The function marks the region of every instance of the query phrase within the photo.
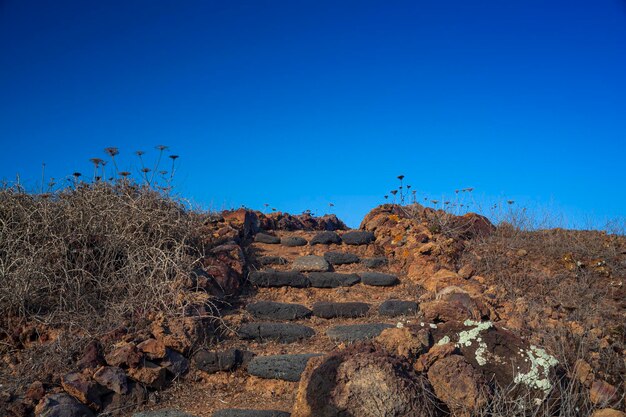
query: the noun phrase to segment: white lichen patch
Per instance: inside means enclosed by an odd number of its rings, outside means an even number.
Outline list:
[[[451,340],[450,340],[449,336],[445,335],[442,339],[437,342],[437,345],[444,345],[448,343],[450,343]]]
[[[432,323],[428,325],[430,326],[429,327],[433,329],[436,329],[437,327],[437,325],[433,323]]]
[[[545,350],[532,345],[525,352],[527,358],[525,361],[530,360],[530,368],[528,372],[524,373],[520,373],[515,376],[514,381],[517,384],[521,383],[526,385],[531,388],[541,390],[545,393],[549,392],[552,387],[549,376],[550,369],[559,363],[557,359],[550,355]]]
[[[475,352],[475,358],[478,365],[482,366],[486,364],[487,362],[486,354],[488,353],[487,349],[487,345],[479,336],[481,332],[494,326],[491,321],[482,322],[474,321],[468,318],[464,323],[465,326],[473,326],[473,328],[469,330],[460,332],[458,342],[454,345],[457,347],[470,347],[475,340],[478,344],[478,347]]]

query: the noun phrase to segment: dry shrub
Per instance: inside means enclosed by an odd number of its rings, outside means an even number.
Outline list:
[[[186,208],[182,203],[146,187],[122,180],[115,183],[99,182],[90,184],[84,183],[46,195],[28,193],[19,187],[5,187],[0,190],[0,318],[0,331],[9,334],[9,317],[41,321],[52,326],[73,324],[90,334],[139,320],[152,311],[175,312],[180,308],[176,281],[180,274],[187,274],[204,252],[201,244],[202,214]]]

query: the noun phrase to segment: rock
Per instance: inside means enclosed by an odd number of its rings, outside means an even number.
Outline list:
[[[295,320],[309,317],[313,313],[309,309],[302,305],[267,301],[262,301],[246,305],[246,311],[247,311],[256,318],[270,320]]]
[[[361,264],[368,268],[372,269],[382,267],[388,265],[388,259],[383,257],[376,257],[372,258],[367,258],[361,259]]]
[[[488,398],[487,394],[488,390],[487,386],[481,375],[460,355],[452,355],[436,361],[428,371],[428,379],[432,386],[438,398],[445,403],[454,415],[465,415],[469,416],[471,412],[477,411],[487,403]]]
[[[164,409],[162,410],[146,411],[135,413],[131,417],[195,417],[195,416],[179,410],[171,409]]]
[[[287,412],[275,410],[264,410],[242,409],[224,409],[216,411],[212,414],[212,417],[289,417],[291,414]]]
[[[300,380],[292,417],[338,417],[342,416],[375,417],[418,417],[434,415],[436,405],[426,399],[430,395],[428,382],[421,376],[415,374],[406,363],[387,353],[374,351],[358,346],[357,349],[346,349],[323,357],[311,358]]]
[[[356,274],[345,274],[333,272],[314,272],[309,274],[308,275],[308,279],[312,287],[319,288],[327,288],[346,287],[354,285],[360,282],[361,278]]]
[[[239,330],[240,339],[247,340],[253,339],[262,341],[267,340],[275,340],[281,343],[291,343],[303,339],[309,338],[315,335],[315,331],[309,327],[302,325],[290,323],[255,322],[243,324]]]
[[[279,244],[280,242],[280,238],[276,236],[271,235],[264,233],[257,233],[254,239],[255,242],[267,244]]]
[[[467,264],[463,266],[463,267],[459,269],[458,274],[461,278],[465,279],[469,279],[470,278],[474,275],[475,271],[472,265],[468,264]]]
[[[450,293],[444,295],[441,299],[433,301],[420,303],[420,309],[423,313],[424,320],[430,322],[436,322],[457,321],[462,322],[468,319],[476,321],[480,321],[489,317],[489,311],[482,301],[472,298],[466,293]]]
[[[100,409],[102,404],[100,398],[105,392],[102,386],[93,380],[90,374],[85,372],[73,372],[62,377],[61,381],[61,385],[66,392],[70,394],[84,404],[96,410]]]
[[[252,272],[249,276],[249,281],[254,285],[261,287],[284,287],[284,286],[300,288],[308,287],[310,284],[309,279],[299,272],[293,271],[278,271],[271,270],[267,271],[260,271]]]
[[[382,323],[369,323],[365,324],[345,325],[340,325],[329,328],[326,333],[330,339],[336,342],[346,342],[350,343],[362,340],[372,339],[378,336],[384,329],[395,327],[391,325]]]
[[[375,237],[374,233],[367,231],[350,231],[345,233],[341,237],[342,241],[346,244],[351,245],[365,245],[370,243],[374,241]]]
[[[221,213],[223,220],[235,228],[240,230],[242,239],[246,239],[259,231],[260,222],[257,214],[250,210],[242,208],[232,211],[225,211]]]
[[[378,272],[362,272],[357,275],[359,275],[363,284],[373,286],[392,286],[397,284],[398,280],[397,276],[391,274],[387,274]]]
[[[443,344],[437,344],[431,348],[428,352],[420,356],[414,364],[414,369],[419,372],[427,372],[433,364],[440,360],[456,353],[458,353],[457,347],[452,343],[445,343]]]
[[[592,417],[626,417],[626,413],[614,409],[608,408],[604,408],[606,409],[597,410],[590,416]]]
[[[178,377],[185,374],[189,369],[189,361],[181,354],[171,349],[167,349],[166,356],[161,362],[160,365],[170,372],[174,377]]]
[[[413,301],[408,301],[389,299],[391,300],[387,300],[380,305],[378,311],[380,315],[393,317],[405,315],[415,314],[418,309],[418,304]]]
[[[288,236],[290,237],[285,237],[281,238],[281,244],[284,246],[291,247],[295,247],[304,246],[308,244],[307,240],[301,237],[295,236]]]
[[[595,404],[603,405],[607,405],[611,402],[617,399],[617,388],[603,380],[595,380],[592,384],[589,393],[591,402]]]
[[[250,375],[268,379],[278,379],[295,382],[299,381],[301,375],[304,370],[309,359],[321,354],[288,354],[284,355],[264,356],[258,356],[252,359],[249,364],[247,370]]]
[[[327,245],[332,244],[341,244],[341,240],[340,236],[336,233],[331,231],[327,231],[316,234],[309,243],[310,245],[323,244]]]
[[[588,363],[582,359],[578,359],[575,364],[574,369],[574,375],[577,380],[582,384],[589,387],[593,381],[594,376],[592,367]]]
[[[142,342],[137,345],[137,349],[146,355],[150,359],[160,359],[166,356],[166,349],[165,345],[162,340],[158,340],[153,338],[149,338]]]
[[[398,328],[393,327],[383,330],[375,339],[375,344],[389,353],[397,356],[406,358],[412,362],[429,348],[430,344],[430,335],[428,329],[419,329],[406,327]]]
[[[152,322],[151,329],[152,334],[156,340],[160,341],[168,348],[184,353],[189,352],[195,345],[203,343],[212,333],[212,328],[206,318],[194,316],[190,317],[178,317],[168,318],[160,315]]]
[[[92,340],[86,347],[80,360],[76,363],[77,369],[91,368],[95,368],[105,364],[105,360],[103,356],[103,352],[101,344],[98,340]]]
[[[146,389],[142,385],[131,380],[128,381],[128,394],[125,395],[112,392],[104,397],[102,401],[103,405],[102,413],[105,415],[118,416],[128,416],[128,409],[132,410],[142,405],[148,401],[148,394]]]
[[[242,250],[240,246],[232,242],[230,243],[221,245],[212,249],[207,257],[202,259],[202,270],[211,279],[204,283],[204,289],[213,295],[221,297],[237,294],[242,284],[246,261]]]
[[[329,270],[330,266],[328,262],[322,257],[314,255],[305,255],[307,256],[302,256],[295,259],[292,265],[292,269],[296,271],[305,272],[324,272]]]
[[[35,415],[43,417],[93,417],[92,411],[85,405],[80,403],[80,402],[70,395],[65,393],[55,393],[45,396],[35,409]]]
[[[221,371],[231,371],[243,364],[244,358],[248,352],[244,352],[237,349],[232,349],[219,352],[215,352],[202,349],[195,353],[192,359],[195,368],[208,373],[213,373]]]
[[[102,366],[94,374],[93,379],[99,384],[116,393],[124,395],[129,393],[128,380],[126,374],[121,368],[113,366]]]
[[[360,261],[360,258],[355,254],[343,252],[335,252],[331,251],[324,254],[324,259],[332,265],[339,265],[357,263]]]
[[[140,382],[153,389],[161,389],[165,387],[167,380],[166,369],[152,362],[145,360],[140,368],[130,368],[127,373],[135,380]]]
[[[336,317],[351,318],[366,316],[370,308],[370,304],[359,302],[347,302],[343,303],[331,302],[318,302],[312,305],[313,315],[315,316],[327,319],[336,318]]]
[[[36,404],[45,396],[45,387],[41,381],[35,381],[31,384],[30,384],[24,396],[28,400]],[[1,405],[1,400],[0,403]]]
[[[279,256],[262,256],[258,258],[257,259],[257,260],[259,264],[264,266],[269,265],[285,265],[289,262],[284,258]]]

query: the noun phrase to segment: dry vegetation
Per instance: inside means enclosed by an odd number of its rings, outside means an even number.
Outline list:
[[[188,274],[203,253],[201,230],[203,222],[202,215],[187,208],[183,204],[144,185],[137,185],[125,179],[114,182],[81,183],[49,194],[30,194],[16,185],[0,189],[0,353],[17,350],[37,340],[52,338],[56,342],[36,347],[35,360],[24,364],[29,379],[36,378],[32,371],[63,367],[87,340],[119,327],[136,328],[152,312],[179,313],[180,303],[177,279]],[[63,336],[40,334],[55,328],[63,329]]]

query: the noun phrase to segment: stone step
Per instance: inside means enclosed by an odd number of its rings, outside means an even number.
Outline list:
[[[303,305],[268,301],[259,301],[247,305],[245,310],[258,319],[275,320],[295,320],[309,317],[312,313],[312,311]]]
[[[314,255],[305,255],[307,256],[302,256],[295,259],[292,264],[292,269],[296,271],[305,272],[322,272],[329,271],[330,265],[323,257]]]
[[[232,371],[248,363],[254,355],[254,353],[237,349],[231,349],[224,351],[209,351],[205,349],[201,349],[194,354],[192,358],[192,362],[195,368],[208,373],[211,373]]]
[[[340,325],[329,328],[326,333],[330,339],[336,342],[346,342],[350,343],[358,341],[371,339],[377,337],[385,329],[394,327],[393,325],[381,323],[369,323],[365,324],[345,325]]]
[[[288,412],[276,410],[267,410],[245,409],[224,409],[216,411],[212,414],[212,417],[288,417],[292,415]]]
[[[257,262],[261,265],[265,266],[268,265],[285,265],[289,262],[285,258],[278,256],[262,256],[258,258],[257,257]]]
[[[357,274],[351,274],[332,272],[314,272],[308,274],[307,278],[311,287],[320,288],[327,288],[348,287],[359,283],[361,279]]]
[[[308,244],[307,240],[301,237],[295,236],[288,236],[290,237],[285,237],[281,238],[280,243],[284,246],[291,247],[295,247],[304,246]]]
[[[366,316],[370,308],[370,304],[359,302],[316,302],[312,307],[313,315],[326,319],[337,318],[353,318]]]
[[[341,237],[337,233],[330,231],[324,231],[326,232],[321,232],[315,235],[311,240],[309,244],[311,245],[322,244],[328,245],[331,244],[341,244]]]
[[[161,410],[145,411],[132,414],[132,417],[195,417],[197,416],[179,410],[173,409],[163,409]],[[53,413],[50,415],[67,416],[76,416],[80,414],[75,413],[71,413],[66,410],[65,409],[66,413],[61,413],[59,414]]]
[[[418,311],[418,306],[417,302],[411,301],[407,301],[391,299],[384,302],[379,306],[378,311],[380,315],[392,317],[406,315],[414,314]]]
[[[250,375],[268,379],[278,379],[295,382],[299,381],[302,373],[306,366],[309,359],[316,356],[320,356],[322,354],[311,353],[313,354],[288,354],[268,356],[260,356],[256,357],[249,362],[247,370]]]
[[[367,245],[375,240],[375,235],[371,232],[367,231],[363,231],[357,230],[359,231],[351,231],[344,233],[341,237],[344,244],[351,245]]]
[[[399,281],[396,275],[377,272],[362,272],[357,274],[359,275],[363,284],[373,286],[391,286],[396,285]]]
[[[263,341],[274,340],[281,343],[291,343],[303,339],[309,338],[315,335],[315,331],[310,327],[298,324],[290,323],[260,322],[244,323],[238,330],[239,335],[242,340],[254,340]]]
[[[335,252],[331,251],[324,254],[324,259],[332,265],[338,265],[358,263],[360,259],[356,254],[344,252]]]
[[[254,241],[259,243],[272,244],[278,244],[280,243],[280,239],[279,237],[264,233],[259,233],[255,235]]]
[[[258,271],[252,272],[249,276],[249,281],[254,285],[261,287],[292,287],[301,288],[308,287],[310,283],[309,279],[304,275],[296,271],[282,271],[268,270],[266,271]]]
[[[383,257],[375,257],[371,258],[367,258],[361,259],[361,264],[368,268],[378,268],[389,265],[388,264],[388,259]]]

